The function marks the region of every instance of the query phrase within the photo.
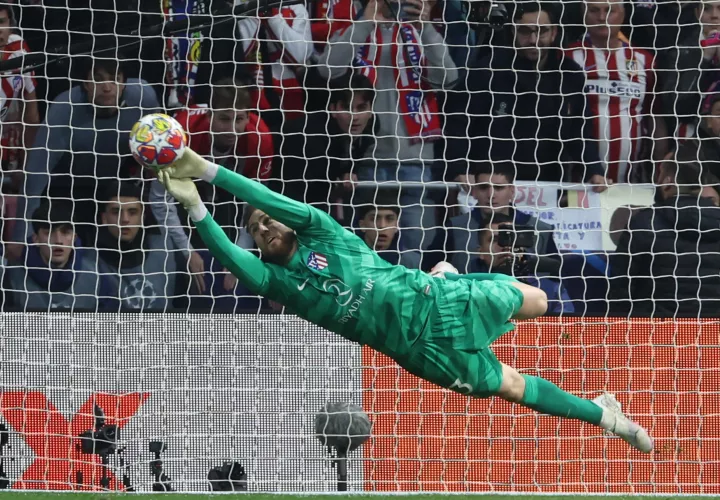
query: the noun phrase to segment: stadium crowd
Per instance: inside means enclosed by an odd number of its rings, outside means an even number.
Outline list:
[[[203,156],[333,215],[388,261],[424,271],[445,259],[462,271],[510,273],[547,292],[552,314],[678,317],[715,316],[720,281],[720,1],[649,2],[613,0],[542,3],[518,0],[490,8],[491,3],[450,0],[290,0],[228,20],[217,14],[208,30],[161,37],[140,37],[137,30],[233,7],[232,3],[215,0],[20,0],[0,5],[0,61],[47,52],[46,62],[26,72],[4,72],[0,79],[2,140],[3,310],[197,311],[226,312],[280,308],[253,296],[210,256],[184,211],[128,152],[130,127],[144,114],[161,111],[174,115],[188,131],[190,147]],[[654,201],[646,207],[624,198],[607,228],[614,250],[570,251],[556,243],[557,224],[514,206],[521,185],[556,183],[555,205],[565,206],[570,191],[601,193],[622,184],[654,185]],[[254,243],[242,226],[243,204],[207,183],[199,188],[213,215],[238,245],[251,250]],[[506,10],[504,26],[490,29],[484,18]],[[94,53],[77,54],[67,47],[90,44]]]

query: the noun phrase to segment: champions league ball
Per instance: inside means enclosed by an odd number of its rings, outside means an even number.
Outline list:
[[[141,164],[157,171],[169,166],[182,157],[187,145],[187,136],[180,123],[170,116],[159,113],[143,116],[132,128],[129,141],[131,151],[136,160]]]

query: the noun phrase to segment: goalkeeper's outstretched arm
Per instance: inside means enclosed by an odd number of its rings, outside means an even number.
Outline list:
[[[208,162],[207,168],[200,178],[222,188],[256,208],[261,210],[269,216],[294,230],[303,230],[311,225],[311,212],[313,208],[308,205],[292,199],[275,192],[258,182],[251,180],[224,167]]]
[[[183,205],[192,219],[202,239],[210,251],[220,262],[227,269],[252,291],[264,296],[269,284],[270,274],[268,269],[262,261],[251,253],[233,244],[222,229],[211,217],[201,199],[194,182],[188,178],[172,178],[168,169],[158,172],[158,180],[174,198]]]
[[[269,283],[269,273],[264,263],[257,257],[248,251],[233,244],[226,234],[208,212],[203,204],[189,210],[191,217],[199,233],[212,255],[218,259],[222,265],[241,281],[249,290],[260,295],[264,295]]]

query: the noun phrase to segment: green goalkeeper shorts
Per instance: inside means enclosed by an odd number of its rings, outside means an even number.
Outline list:
[[[447,281],[438,281],[437,293],[434,310],[427,326],[402,363],[405,369],[417,376],[435,384],[462,394],[483,398],[497,394],[502,381],[502,367],[490,346],[497,338],[515,328],[510,319],[519,311],[523,301],[523,293],[509,281],[477,281],[469,280]]]

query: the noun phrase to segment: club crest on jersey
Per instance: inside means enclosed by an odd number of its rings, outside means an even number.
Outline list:
[[[312,269],[319,271],[324,269],[328,266],[328,262],[326,257],[322,254],[314,252],[310,252],[307,261],[307,266]]]
[[[630,77],[630,78],[634,78],[638,75],[639,71],[639,65],[637,61],[633,58],[632,60],[627,61],[627,70]]]

